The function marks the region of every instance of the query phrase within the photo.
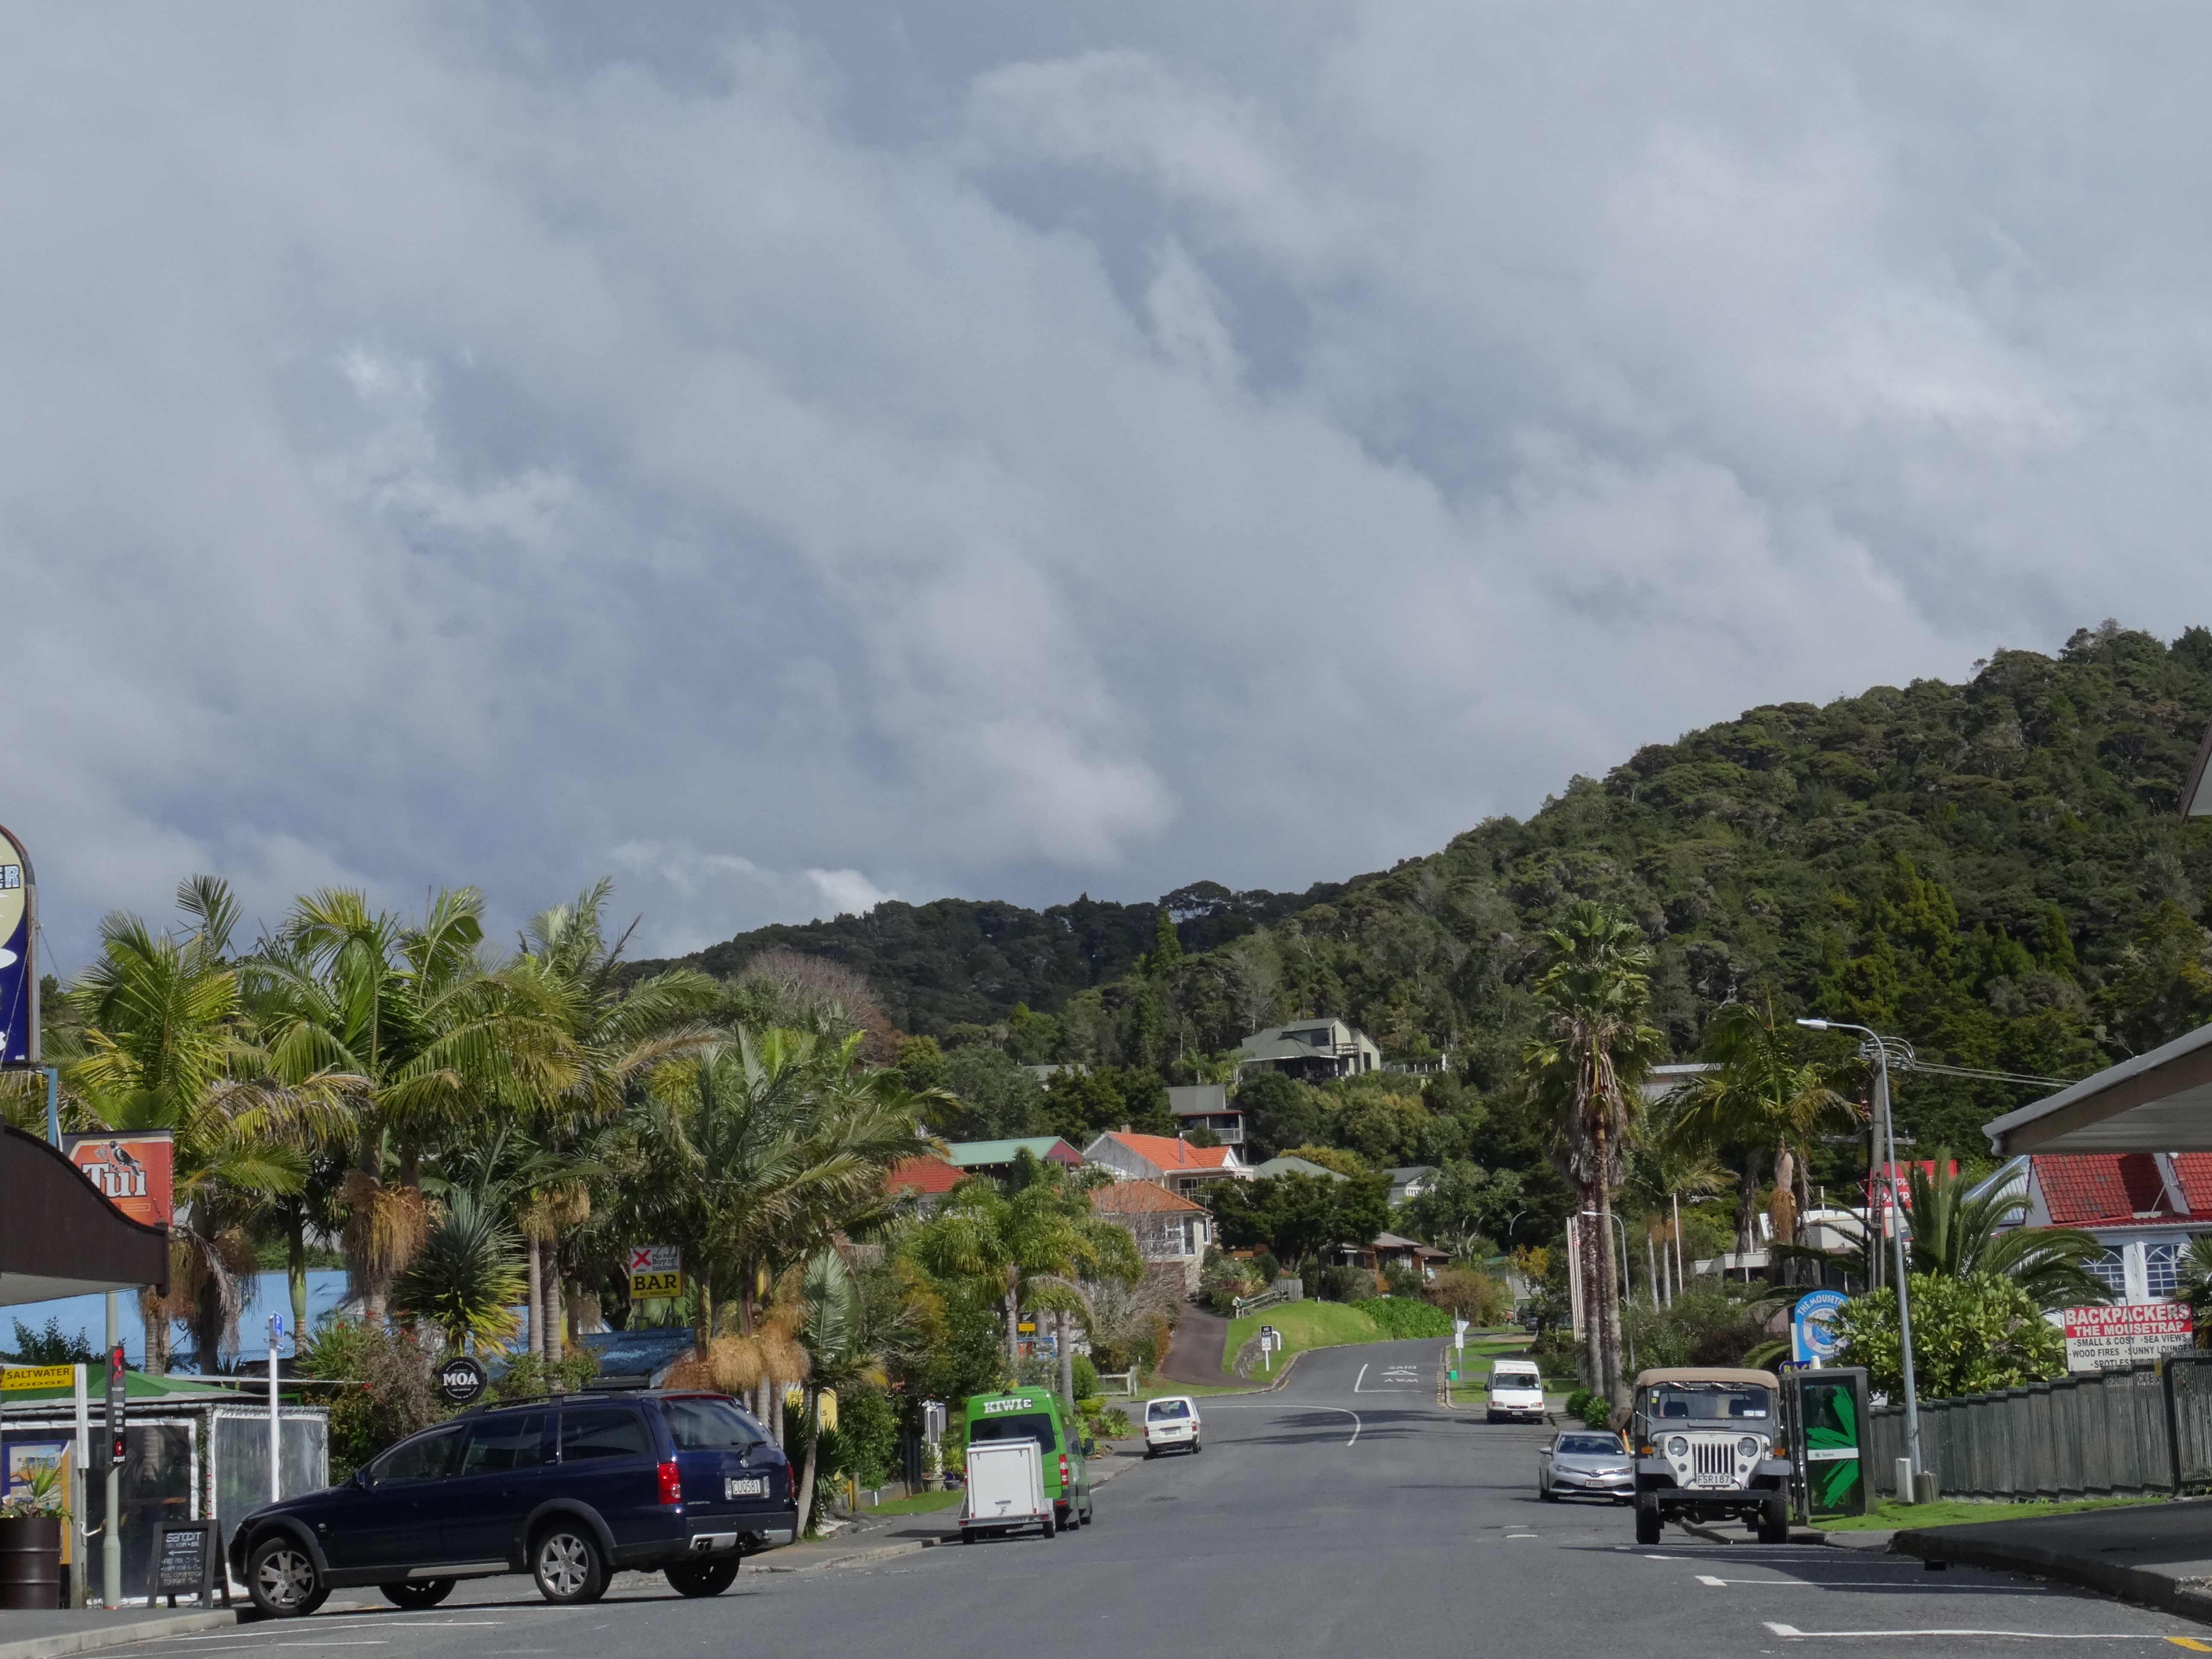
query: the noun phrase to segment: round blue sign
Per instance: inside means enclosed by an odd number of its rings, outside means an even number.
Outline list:
[[[1826,1363],[1836,1358],[1843,1345],[1832,1322],[1849,1299],[1840,1291],[1819,1289],[1807,1292],[1796,1304],[1791,1325],[1794,1358],[1801,1363]]]

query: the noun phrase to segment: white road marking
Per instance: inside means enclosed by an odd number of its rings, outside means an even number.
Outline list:
[[[1711,1587],[1723,1587],[1727,1582],[1722,1578],[1707,1575],[1699,1574],[1696,1576],[1700,1583]]]
[[[1937,1628],[1865,1630],[1806,1631],[1787,1624],[1763,1620],[1765,1628],[1777,1637],[1796,1638],[1893,1638],[1907,1637],[1996,1638],[2026,1639],[2127,1640],[2168,1641],[2166,1634],[2148,1632],[2060,1632],[1974,1628]]]
[[[1355,1380],[1354,1391],[1356,1395],[1363,1391],[1362,1387],[1364,1376],[1369,1365],[1364,1363]]]

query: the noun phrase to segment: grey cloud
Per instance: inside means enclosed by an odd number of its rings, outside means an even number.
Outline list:
[[[2176,628],[2199,609],[2205,362],[2197,106],[2167,40],[2045,13],[1755,15],[1734,8],[957,9],[921,33],[894,7],[210,9],[184,14],[15,13],[0,61],[0,570],[22,616],[9,823],[39,854],[56,954],[72,960],[107,904],[157,908],[188,868],[229,872],[264,913],[316,881],[355,880],[404,905],[434,880],[482,882],[506,923],[612,869],[656,951],[896,894],[1146,895],[1194,877],[1292,886],[1431,848],[1487,811],[1525,811],[1567,775],[1753,702],[1961,669],[1995,642],[2046,643],[2107,612]]]

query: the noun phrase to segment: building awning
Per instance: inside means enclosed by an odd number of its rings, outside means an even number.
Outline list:
[[[2208,1025],[2155,1049],[2101,1071],[2042,1101],[1997,1118],[1984,1126],[1984,1132],[1999,1157],[2030,1152],[2191,1152],[2212,1151],[2212,1025]]]
[[[151,1286],[166,1294],[170,1279],[167,1231],[126,1218],[106,1200],[60,1151],[22,1130],[4,1127],[0,1136],[0,1305],[14,1305],[108,1291]]]

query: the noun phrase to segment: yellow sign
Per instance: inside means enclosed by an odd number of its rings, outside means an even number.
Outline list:
[[[16,1391],[71,1387],[74,1381],[74,1367],[70,1365],[36,1367],[7,1367],[0,1376],[0,1389]]]
[[[633,1301],[650,1297],[673,1297],[684,1293],[680,1248],[668,1245],[631,1246],[629,1256],[629,1296]]]

